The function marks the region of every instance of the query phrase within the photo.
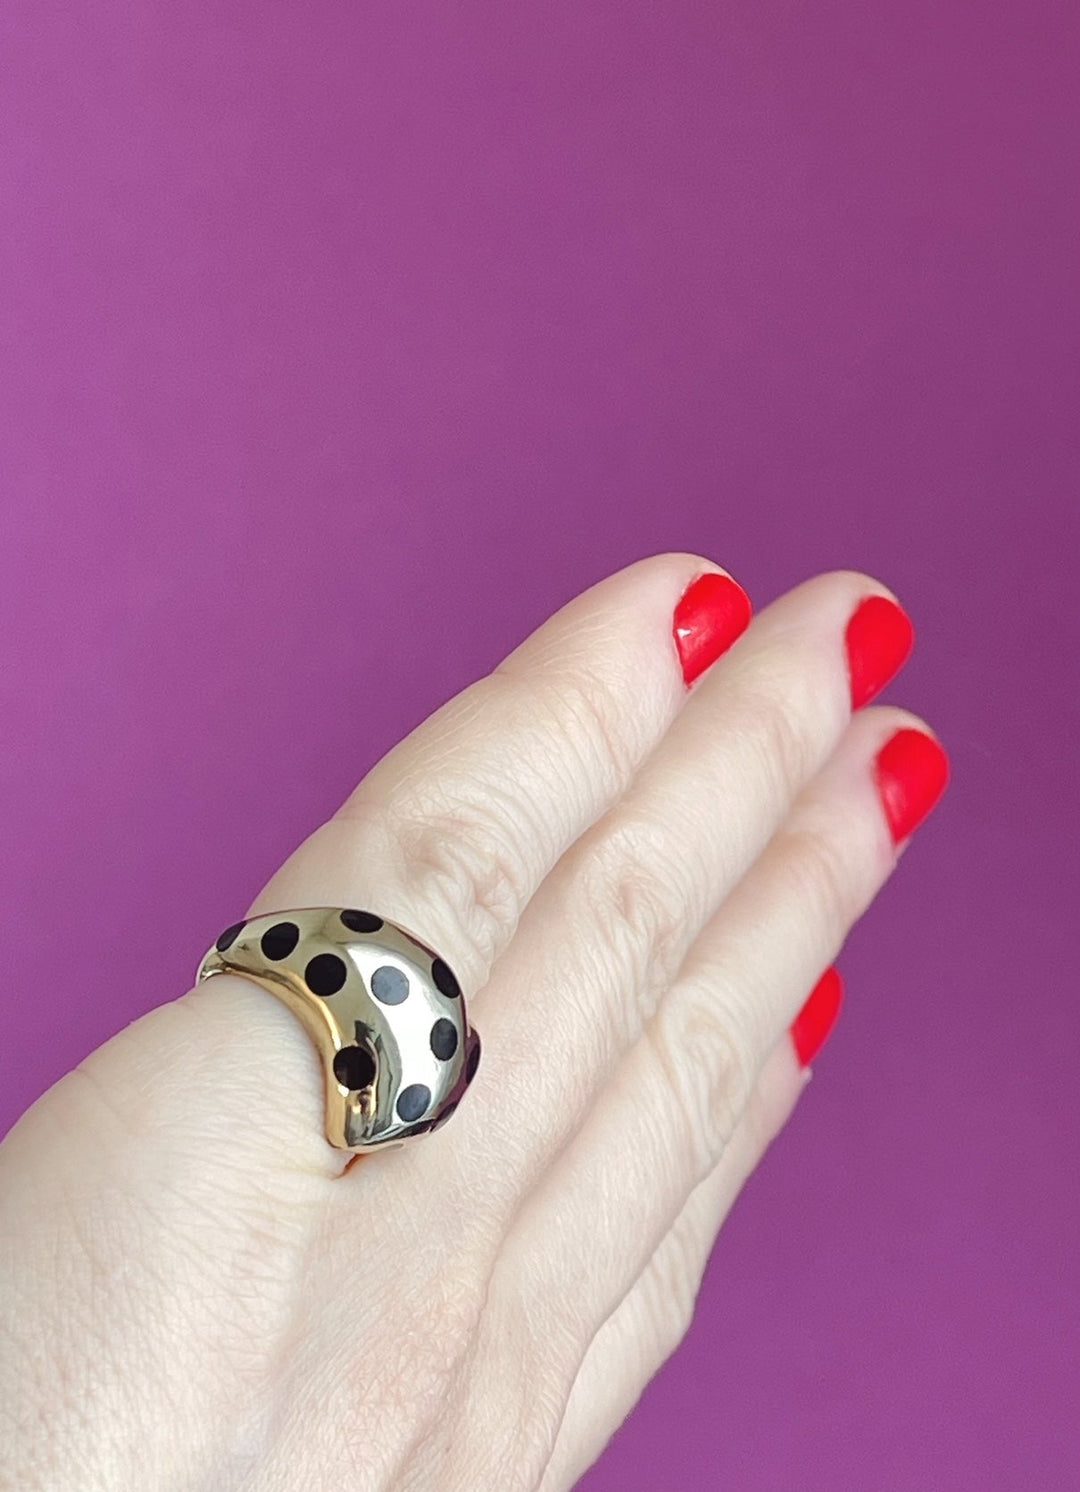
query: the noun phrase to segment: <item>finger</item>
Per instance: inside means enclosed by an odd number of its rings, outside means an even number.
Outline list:
[[[569,1395],[549,1463],[539,1484],[539,1492],[563,1492],[571,1487],[600,1456],[611,1437],[636,1404],[648,1383],[682,1342],[692,1322],[698,1293],[718,1233],[746,1182],[793,1113],[812,1071],[800,1068],[791,1039],[783,1037],[765,1060],[744,1112],[718,1165],[691,1191],[676,1219],[626,1294],[616,1304],[587,1347]]]
[[[465,990],[480,988],[534,891],[569,845],[619,798],[682,708],[688,692],[679,667],[673,624],[680,597],[701,573],[727,578],[695,635],[706,660],[731,645],[749,620],[749,600],[724,571],[694,554],[671,553],[640,560],[584,591],[552,616],[492,670],[447,702],[375,764],[332,817],[301,844],[258,895],[251,913],[302,904],[299,897],[334,906],[350,895],[372,904],[389,919],[421,924],[426,937],[445,952]]]
[[[368,906],[415,929],[445,954],[467,991],[484,982],[492,958],[511,934],[522,907],[561,851],[620,794],[688,696],[673,627],[677,603],[695,577],[727,573],[692,553],[669,553],[639,560],[578,595],[544,623],[494,670],[451,699],[378,762],[330,819],[306,838],[266,884],[246,914],[304,905]],[[146,1014],[84,1060],[49,1105],[71,1124],[88,1104],[137,1130],[228,1136],[230,1157],[238,1171],[273,1161],[336,1176],[347,1160],[322,1138],[322,1075],[314,1049],[293,1015],[256,985],[235,974],[220,974]],[[695,633],[698,668],[738,635],[747,615],[733,581]]]
[[[877,708],[855,717],[834,757],[801,794],[789,818],[753,868],[699,936],[684,967],[581,1126],[516,1215],[494,1268],[479,1352],[500,1361],[502,1342],[522,1336],[535,1345],[524,1367],[534,1383],[559,1370],[570,1330],[582,1347],[642,1269],[696,1184],[718,1164],[745,1108],[765,1055],[790,1025],[821,970],[833,961],[848,931],[891,873],[897,855],[874,780],[872,763],[884,741],[917,718],[897,709]]]
[[[848,620],[877,582],[856,572],[842,571],[814,577],[759,611],[736,647],[718,661],[616,805],[572,846],[535,895],[493,980],[474,1003],[485,1039],[487,1079],[461,1121],[500,1155],[500,1168],[482,1179],[502,1195],[485,1194],[482,1216],[499,1222],[579,1126],[596,1093],[641,1031],[703,926],[750,868],[786,816],[798,792],[830,756],[852,716],[843,637]],[[820,965],[811,959],[787,990]]]

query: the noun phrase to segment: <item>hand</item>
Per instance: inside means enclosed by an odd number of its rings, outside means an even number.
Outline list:
[[[725,573],[693,554],[667,553],[638,561],[577,596],[487,675],[449,701],[381,760],[273,876],[245,915],[308,905],[365,906],[420,933],[456,970],[484,1045],[479,1074],[451,1122],[412,1146],[353,1158],[322,1136],[322,1073],[302,1025],[276,998],[238,975],[220,974],[151,1011],[90,1055],[31,1106],[0,1147],[0,1485],[34,1489],[466,1492],[567,1489],[592,1461],[684,1333],[717,1227],[799,1097],[815,1008],[790,1025],[947,780],[945,755],[919,719],[892,707],[854,710],[897,670],[911,641],[904,614],[880,599],[847,624],[865,596],[889,596],[877,581],[847,570],[810,578],[753,617],[738,587],[698,576]]]

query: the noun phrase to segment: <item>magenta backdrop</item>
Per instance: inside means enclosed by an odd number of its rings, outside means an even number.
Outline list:
[[[951,751],[950,792],[840,956],[849,1001],[798,1113],[740,1199],[713,1253],[692,1331],[582,1486],[623,1492],[1061,1489],[1080,1486],[1080,1198],[1076,1153],[1080,1033],[1074,948],[1077,883],[1077,12],[1074,0],[676,3],[555,0],[533,5],[411,0],[231,3],[5,0],[0,25],[0,431],[6,962],[0,1005],[4,1126],[76,1060],[147,1008],[186,989],[205,945],[391,744],[582,588],[648,552],[689,548],[731,567],[760,605],[813,572],[850,565],[877,574],[905,600],[919,631],[914,659],[886,696],[926,716]],[[66,985],[64,1024],[42,1026],[36,990]],[[146,976],[141,932],[164,964]]]

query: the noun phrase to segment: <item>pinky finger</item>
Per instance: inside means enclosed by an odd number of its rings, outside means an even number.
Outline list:
[[[691,1323],[698,1291],[717,1233],[744,1184],[790,1116],[811,1073],[801,1067],[791,1038],[785,1034],[769,1053],[720,1163],[696,1186],[641,1274],[600,1328],[586,1352],[574,1381],[552,1454],[537,1492],[567,1492],[602,1453],[611,1437],[636,1404],[649,1381],[681,1343]]]

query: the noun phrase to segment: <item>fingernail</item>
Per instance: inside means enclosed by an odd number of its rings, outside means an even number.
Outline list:
[[[747,627],[752,615],[752,604],[746,592],[729,576],[714,571],[701,576],[688,587],[675,608],[673,630],[685,682],[687,687],[724,652],[728,649]]]
[[[884,595],[871,595],[863,600],[850,617],[845,634],[852,709],[858,709],[878,694],[897,673],[910,654],[914,643],[913,624],[901,605]]]
[[[878,752],[874,766],[875,778],[894,843],[898,843],[909,835],[924,819],[942,795],[950,775],[949,761],[944,749],[936,739],[915,728],[904,728],[895,733]]]
[[[800,1064],[805,1069],[823,1046],[835,1023],[843,998],[843,986],[840,974],[834,966],[830,966],[816,984],[790,1028],[791,1035]]]

